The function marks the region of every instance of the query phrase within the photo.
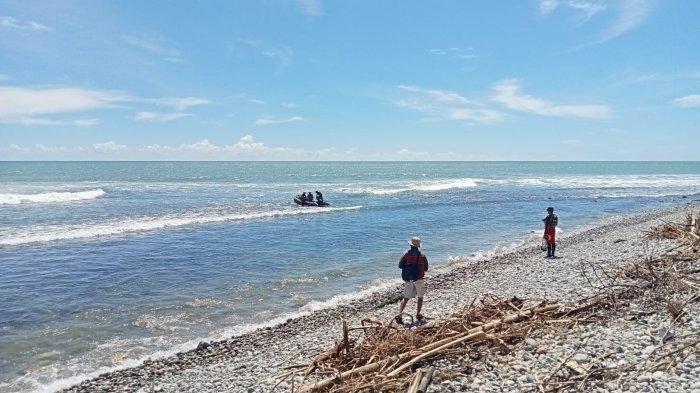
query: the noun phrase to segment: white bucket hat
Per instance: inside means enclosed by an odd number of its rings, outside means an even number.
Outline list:
[[[408,242],[409,245],[416,247],[421,247],[421,239],[418,237],[412,237]]]

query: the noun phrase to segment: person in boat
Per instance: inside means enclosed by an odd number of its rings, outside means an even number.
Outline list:
[[[402,314],[407,303],[411,299],[417,297],[416,322],[422,322],[426,319],[421,313],[425,293],[424,274],[429,268],[427,257],[418,249],[422,246],[420,237],[412,237],[409,241],[410,249],[402,256],[398,267],[402,269],[402,278],[404,282],[404,288],[403,299],[400,304],[399,313],[395,319],[397,323],[402,324]]]
[[[307,193],[307,198],[309,202],[313,202],[314,200],[313,194],[310,192]]]
[[[322,204],[324,202],[322,193],[318,191],[315,191],[316,195],[316,197],[317,203]]]
[[[303,192],[299,198],[301,202],[306,202],[307,200],[306,192]]]
[[[558,224],[558,218],[556,214],[554,214],[554,207],[548,207],[547,209],[548,215],[542,220],[545,226],[544,237],[547,244],[547,258],[555,258],[556,240],[556,228]]]

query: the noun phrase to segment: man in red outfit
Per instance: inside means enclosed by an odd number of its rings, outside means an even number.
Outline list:
[[[402,270],[402,278],[404,281],[404,295],[400,305],[399,314],[395,318],[397,323],[402,324],[402,314],[407,303],[412,298],[417,297],[417,306],[415,322],[421,323],[425,322],[425,318],[421,313],[425,291],[424,276],[429,267],[427,257],[419,249],[421,246],[421,241],[419,237],[414,237],[409,240],[410,249],[404,254],[399,263],[399,266]]]
[[[556,240],[555,241],[556,234],[556,227],[558,224],[558,218],[556,214],[554,214],[554,207],[548,207],[547,209],[548,215],[542,220],[545,225],[544,237],[547,243],[547,258],[555,258]]]

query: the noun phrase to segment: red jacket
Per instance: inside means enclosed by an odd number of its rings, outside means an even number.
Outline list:
[[[399,262],[399,266],[402,270],[402,279],[405,281],[415,281],[424,278],[424,274],[429,268],[427,257],[423,254],[415,247],[411,247],[403,256]]]

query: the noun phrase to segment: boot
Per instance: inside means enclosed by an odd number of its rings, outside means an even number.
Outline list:
[[[552,250],[551,253],[551,257],[554,258],[555,256],[555,254],[556,244],[552,244],[551,249]]]

